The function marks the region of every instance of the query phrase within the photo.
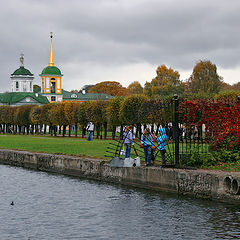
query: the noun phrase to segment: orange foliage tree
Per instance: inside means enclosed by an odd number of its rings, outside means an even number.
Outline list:
[[[114,96],[124,96],[128,95],[128,90],[124,87],[118,82],[114,81],[103,81],[90,88],[89,93],[103,93],[108,94]]]
[[[150,83],[148,81],[145,85],[145,89],[144,90],[145,94],[149,96],[156,95],[167,96],[175,94],[181,94],[184,90],[184,84],[179,80],[180,76],[179,72],[172,69],[173,68],[168,68],[164,65],[162,65],[158,67],[156,71],[157,75]]]
[[[143,88],[139,82],[137,81],[135,81],[133,82],[129,85],[127,89],[128,89],[129,94],[142,94],[143,92]]]
[[[215,64],[213,64],[209,61],[199,61],[195,66],[193,70],[193,72],[190,78],[190,88],[192,93],[218,93],[222,85],[222,79],[217,73],[217,68]]]
[[[69,126],[69,135],[70,137],[71,129],[71,125],[75,125],[75,137],[77,137],[77,133],[78,125],[77,126],[78,120],[78,112],[79,104],[81,103],[70,101],[69,102],[65,102],[64,106],[64,110],[65,118],[68,122]]]

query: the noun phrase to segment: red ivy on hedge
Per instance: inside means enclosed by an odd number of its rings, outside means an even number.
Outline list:
[[[193,125],[198,125],[205,124],[206,128],[206,136],[210,143],[211,149],[215,150],[221,148],[232,150],[240,150],[240,104],[233,102],[227,102],[220,100],[216,101],[208,100],[198,100],[188,101],[190,100],[180,103],[180,111],[182,118],[182,123]]]

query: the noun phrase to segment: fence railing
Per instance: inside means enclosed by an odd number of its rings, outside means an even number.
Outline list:
[[[156,119],[161,117],[161,124],[141,124],[141,134],[136,138],[132,147],[131,153],[131,157],[134,158],[138,156],[142,159],[144,159],[144,150],[140,147],[141,143],[141,136],[144,129],[149,128],[153,136],[153,140],[154,139],[160,136],[159,130],[158,132],[159,127],[164,127],[166,131],[167,135],[165,158],[166,160],[166,166],[178,167],[185,164],[192,156],[207,154],[209,153],[209,148],[205,138],[205,132],[204,125],[197,126],[193,124],[188,124],[180,121],[179,114],[179,99],[177,95],[170,101],[164,101],[158,102],[155,107]],[[118,157],[123,159],[125,150],[124,147],[124,139],[121,134],[116,138],[114,143],[110,143],[110,145],[107,149],[106,157]],[[156,164],[162,165],[163,160],[161,151],[159,149],[159,143],[154,140],[152,142],[152,159]],[[143,118],[147,118],[148,110],[145,110],[145,115],[143,114],[144,110],[141,110],[140,114]],[[136,133],[137,128],[132,124],[133,128],[133,132]],[[125,131],[125,128],[122,130]]]

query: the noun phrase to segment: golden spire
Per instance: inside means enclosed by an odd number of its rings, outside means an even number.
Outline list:
[[[52,41],[52,36],[53,38],[52,34],[54,33],[50,32],[51,43],[50,54],[49,66],[54,66],[53,59],[53,52]]]

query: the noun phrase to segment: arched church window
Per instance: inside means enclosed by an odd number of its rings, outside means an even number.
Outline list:
[[[51,78],[51,93],[56,93],[56,85],[55,78]]]

